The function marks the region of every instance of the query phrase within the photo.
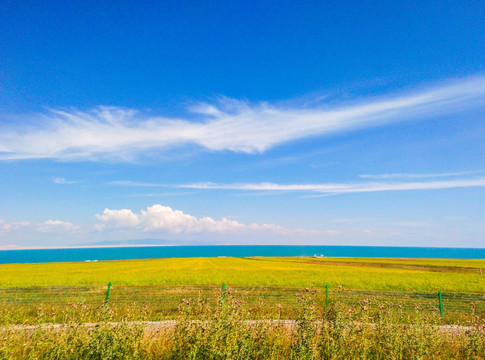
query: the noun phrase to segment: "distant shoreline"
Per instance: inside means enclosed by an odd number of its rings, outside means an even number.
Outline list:
[[[107,244],[101,245],[83,245],[61,246],[37,246],[27,247],[29,246],[17,247],[12,245],[0,246],[0,251],[31,250],[51,250],[74,249],[90,249],[113,248],[134,248],[157,247],[218,247],[222,246],[226,247],[241,247],[246,246],[265,247],[269,246],[280,247],[348,247],[371,248],[397,248],[404,249],[408,248],[431,249],[442,249],[485,250],[485,248],[461,247],[440,247],[418,246],[396,246],[374,245],[310,245],[306,244],[302,245],[290,245],[268,244],[216,244],[212,245],[206,244],[202,245],[166,244]]]
[[[0,246],[0,251],[17,250],[50,250],[71,249],[81,249],[112,248],[121,248],[144,247],[165,247],[180,246],[184,245],[160,244],[128,244],[126,245],[82,245],[66,246],[44,247],[20,247],[4,246]]]

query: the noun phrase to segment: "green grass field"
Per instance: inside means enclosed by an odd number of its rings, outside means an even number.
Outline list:
[[[219,285],[223,283],[238,286],[324,287],[327,283],[332,289],[340,286],[346,289],[393,291],[424,292],[485,293],[485,276],[481,274],[481,269],[485,269],[485,260],[397,259],[329,258],[320,259],[308,258],[264,258],[260,257],[246,258],[228,258],[188,258],[143,260],[34,264],[16,264],[0,265],[0,288],[50,286],[83,286],[104,285],[110,282],[119,286],[136,285]]]
[[[253,309],[253,317],[261,317],[273,312],[276,306],[282,305],[286,318],[294,318],[297,306],[295,295],[309,288],[320,299],[318,305],[322,306],[325,295],[325,286],[329,284],[331,301],[351,307],[370,300],[377,308],[383,304],[410,312],[419,309],[433,315],[439,314],[437,291],[443,292],[447,323],[465,323],[470,315],[485,315],[485,276],[480,273],[485,265],[485,260],[397,259],[343,258],[265,258],[261,257],[245,258],[217,258],[192,258],[36,264],[0,265],[0,301],[3,305],[4,315],[0,322],[7,323],[36,322],[40,319],[46,322],[63,322],[66,314],[76,318],[88,307],[94,320],[97,307],[103,307],[108,281],[112,283],[109,305],[116,315],[116,319],[123,319],[128,311],[132,320],[161,320],[173,317],[182,299],[196,298],[201,295],[214,301],[221,296],[221,284],[225,283],[232,296],[244,302],[246,308]]]
[[[322,258],[193,258],[92,262],[0,265],[0,359],[35,358],[55,359],[106,358],[232,359],[237,358],[301,359],[305,358],[348,359],[456,358],[481,359],[485,357],[485,274],[485,260]],[[137,321],[162,321],[168,319],[177,320],[177,327],[150,334]],[[447,323],[467,330],[456,333],[437,329]],[[281,319],[293,319],[295,324],[292,330],[273,322]],[[65,324],[62,331],[48,330],[38,324]],[[438,290],[443,292],[444,318],[439,311]],[[109,301],[105,302],[108,282],[112,283]],[[330,287],[328,307],[325,303],[327,283]],[[247,319],[264,321],[248,327]],[[221,283],[227,284],[223,302]],[[85,328],[85,323],[96,323],[96,328]]]

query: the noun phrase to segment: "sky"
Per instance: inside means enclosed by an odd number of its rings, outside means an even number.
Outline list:
[[[485,4],[481,1],[278,1],[235,1],[219,2],[177,1],[149,2],[117,1],[4,1],[0,9],[0,249],[74,246],[133,240],[171,244],[268,244],[463,247],[485,248]]]

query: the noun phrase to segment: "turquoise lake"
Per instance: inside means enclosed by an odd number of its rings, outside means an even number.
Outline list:
[[[485,248],[443,248],[409,247],[335,246],[259,246],[249,245],[247,246],[167,246],[145,247],[121,247],[50,249],[28,250],[0,250],[0,264],[17,263],[71,262],[76,261],[144,259],[157,258],[196,257],[215,257],[220,256],[239,257],[262,256],[312,256],[361,257],[417,258],[485,259]]]

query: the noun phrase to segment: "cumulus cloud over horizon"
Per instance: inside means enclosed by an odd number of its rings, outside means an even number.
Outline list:
[[[424,90],[378,98],[356,100],[352,103],[322,104],[307,106],[287,106],[262,102],[253,104],[245,101],[223,98],[214,103],[202,103],[187,110],[192,113],[186,118],[164,117],[116,107],[99,107],[88,111],[72,110],[51,110],[43,114],[32,114],[25,116],[22,122],[8,122],[0,127],[0,160],[52,158],[52,159],[75,160],[79,159],[96,160],[102,158],[125,160],[131,159],[142,153],[156,150],[160,151],[184,145],[196,145],[212,151],[226,150],[245,153],[260,153],[280,144],[313,136],[322,136],[416,118],[424,119],[477,107],[485,100],[485,77],[474,77]]]
[[[245,224],[226,218],[217,220],[210,217],[198,217],[158,204],[156,204],[136,213],[129,209],[106,209],[100,214],[95,214],[95,218],[101,223],[88,226],[74,224],[70,222],[50,219],[42,222],[31,222],[27,221],[7,222],[0,218],[0,235],[5,236],[19,233],[30,234],[40,233],[61,235],[66,233],[75,234],[85,234],[94,231],[98,232],[117,230],[133,230],[147,233],[166,232],[174,234],[195,234],[210,233],[239,235],[240,234],[263,233],[278,235],[300,235],[304,236],[321,235],[337,235],[341,232],[331,230],[325,231],[286,228],[275,224],[259,224],[255,223]]]
[[[234,234],[254,231],[258,232],[265,231],[281,234],[314,234],[318,232],[300,229],[289,229],[273,224],[243,224],[236,221],[225,218],[218,220],[208,217],[204,217],[198,218],[179,210],[175,210],[168,206],[164,206],[159,204],[155,204],[136,214],[132,210],[126,209],[112,210],[106,208],[102,214],[96,214],[95,217],[103,223],[97,225],[98,230],[109,228],[142,229],[145,232],[153,232],[166,231],[172,233],[200,233],[204,232],[215,233],[230,233]]]

